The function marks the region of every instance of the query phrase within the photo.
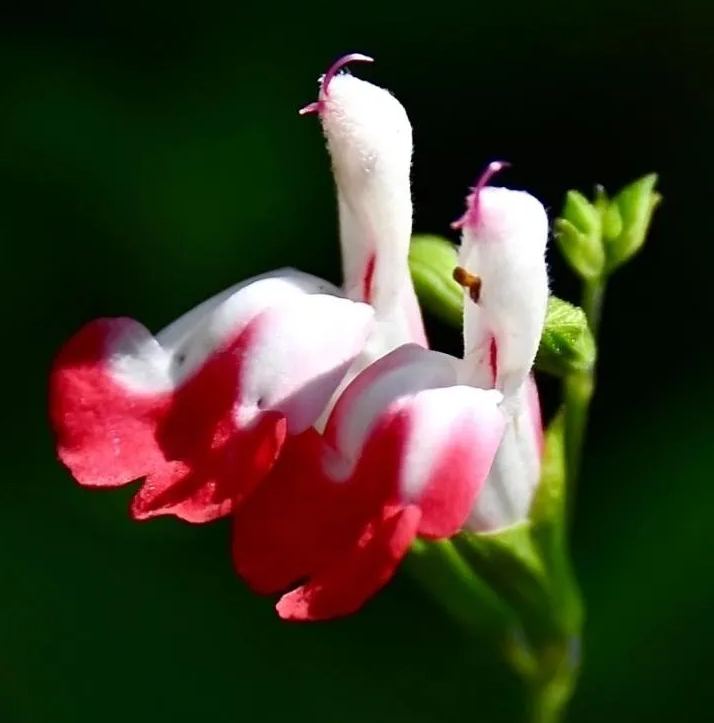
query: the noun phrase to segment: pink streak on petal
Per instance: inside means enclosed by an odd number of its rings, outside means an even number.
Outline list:
[[[362,302],[371,303],[373,279],[376,263],[376,254],[371,254],[366,265],[363,280],[363,295]]]
[[[341,57],[333,63],[325,74],[322,81],[321,92],[327,95],[329,90],[329,84],[335,76],[343,67],[352,62],[374,62],[374,59],[366,55],[359,53],[351,53]]]
[[[481,175],[472,189],[471,193],[467,198],[467,211],[458,219],[451,224],[451,229],[459,229],[467,225],[476,225],[479,220],[479,201],[481,192],[486,186],[491,178],[497,173],[510,166],[510,163],[503,161],[492,161],[487,167]]]
[[[492,336],[490,341],[489,350],[489,365],[492,376],[492,384],[495,388],[498,374],[498,351],[495,337]]]

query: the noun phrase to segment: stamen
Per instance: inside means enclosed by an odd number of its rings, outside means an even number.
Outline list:
[[[300,116],[322,112],[324,105],[324,96],[328,95],[329,86],[332,80],[342,68],[351,62],[374,62],[373,58],[360,53],[351,53],[341,57],[333,63],[321,79],[320,95],[320,99],[305,106],[298,111]]]
[[[462,267],[456,266],[453,272],[453,278],[458,284],[468,290],[470,297],[475,304],[479,302],[482,285],[482,281],[481,277],[468,271]]]
[[[451,224],[451,228],[455,229],[459,229],[466,225],[475,225],[478,221],[479,203],[481,191],[485,188],[491,178],[497,173],[510,166],[510,163],[503,161],[492,161],[487,167],[481,175],[467,198],[467,210],[462,216]]]

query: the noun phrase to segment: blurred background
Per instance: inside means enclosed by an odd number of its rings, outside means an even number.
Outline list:
[[[392,90],[406,106],[414,126],[415,230],[448,234],[468,186],[487,161],[504,157],[514,165],[501,182],[533,192],[557,215],[565,190],[601,183],[613,191],[635,177],[656,170],[664,198],[645,251],[612,280],[606,301],[599,382],[573,530],[574,557],[588,605],[583,671],[569,721],[710,720],[714,587],[711,512],[714,499],[711,356],[712,186],[714,87],[711,3],[651,1],[439,3],[422,7],[375,2],[280,6],[206,1],[186,7],[168,2],[53,3],[49,9],[4,10],[0,28],[0,230],[5,318],[3,471],[0,496],[0,721],[12,723],[292,721],[296,723],[519,721],[521,690],[489,650],[469,640],[402,574],[359,615],[339,622],[310,626],[281,625],[269,600],[251,596],[231,571],[227,522],[199,529],[170,520],[133,524],[125,513],[132,490],[97,493],[80,489],[56,461],[46,418],[46,378],[54,352],[81,324],[97,316],[129,315],[157,330],[203,298],[248,275],[287,264],[339,280],[335,203],[327,159],[316,119],[299,118],[296,109],[316,96],[316,78],[337,55],[358,49],[378,59],[354,72]],[[555,292],[573,299],[578,286],[552,248],[550,261]]]

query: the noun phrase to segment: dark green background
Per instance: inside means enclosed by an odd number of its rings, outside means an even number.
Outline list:
[[[317,6],[201,2],[188,8],[168,3],[56,3],[53,11],[18,10],[0,22],[0,229],[4,302],[3,473],[0,490],[0,721],[12,723],[292,721],[296,723],[520,721],[519,689],[487,648],[463,637],[403,574],[359,615],[336,623],[298,627],[279,623],[268,600],[252,597],[231,572],[228,523],[196,528],[167,520],[135,525],[125,514],[130,490],[98,494],[78,488],[55,460],[46,418],[46,376],[53,352],[82,323],[98,315],[131,314],[156,330],[202,298],[250,274],[286,264],[338,279],[334,194],[317,122],[297,117],[296,108],[315,97],[317,75],[340,53],[357,49],[375,55],[376,65],[356,72],[392,89],[406,105],[415,128],[414,188],[417,230],[443,232],[460,210],[466,187],[487,161],[504,157],[514,164],[504,182],[529,189],[557,213],[565,189],[600,182],[613,189],[644,172],[659,171],[664,198],[646,251],[612,281],[605,313],[600,379],[574,525],[574,556],[588,604],[583,676],[568,719],[575,721],[710,720],[713,588],[711,512],[714,501],[711,347],[713,54],[711,17],[705,2],[474,2],[417,6],[351,2]],[[554,252],[550,255],[554,289],[572,299],[576,286]]]

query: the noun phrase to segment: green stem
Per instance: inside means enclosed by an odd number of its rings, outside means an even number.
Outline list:
[[[574,496],[574,490],[579,471],[588,419],[590,403],[595,390],[595,366],[588,370],[570,374],[564,381],[566,461],[569,490],[568,499],[571,507]],[[605,289],[604,279],[586,280],[582,294],[582,305],[594,338],[597,341]]]
[[[530,679],[529,718],[529,723],[557,723],[562,720],[566,707],[573,693],[579,672],[579,641],[575,638],[565,638],[558,643],[544,646],[539,655],[539,666]]]
[[[579,471],[591,400],[594,392],[595,381],[593,371],[571,373],[564,381],[566,459],[568,483],[568,503],[571,504]]]
[[[561,720],[566,706],[572,694],[572,682],[559,679],[554,679],[538,685],[534,685],[531,692],[529,715],[529,723],[557,723]]]
[[[582,295],[582,307],[584,310],[593,336],[597,338],[599,330],[605,287],[604,279],[596,279],[594,280],[589,280],[584,283]]]

